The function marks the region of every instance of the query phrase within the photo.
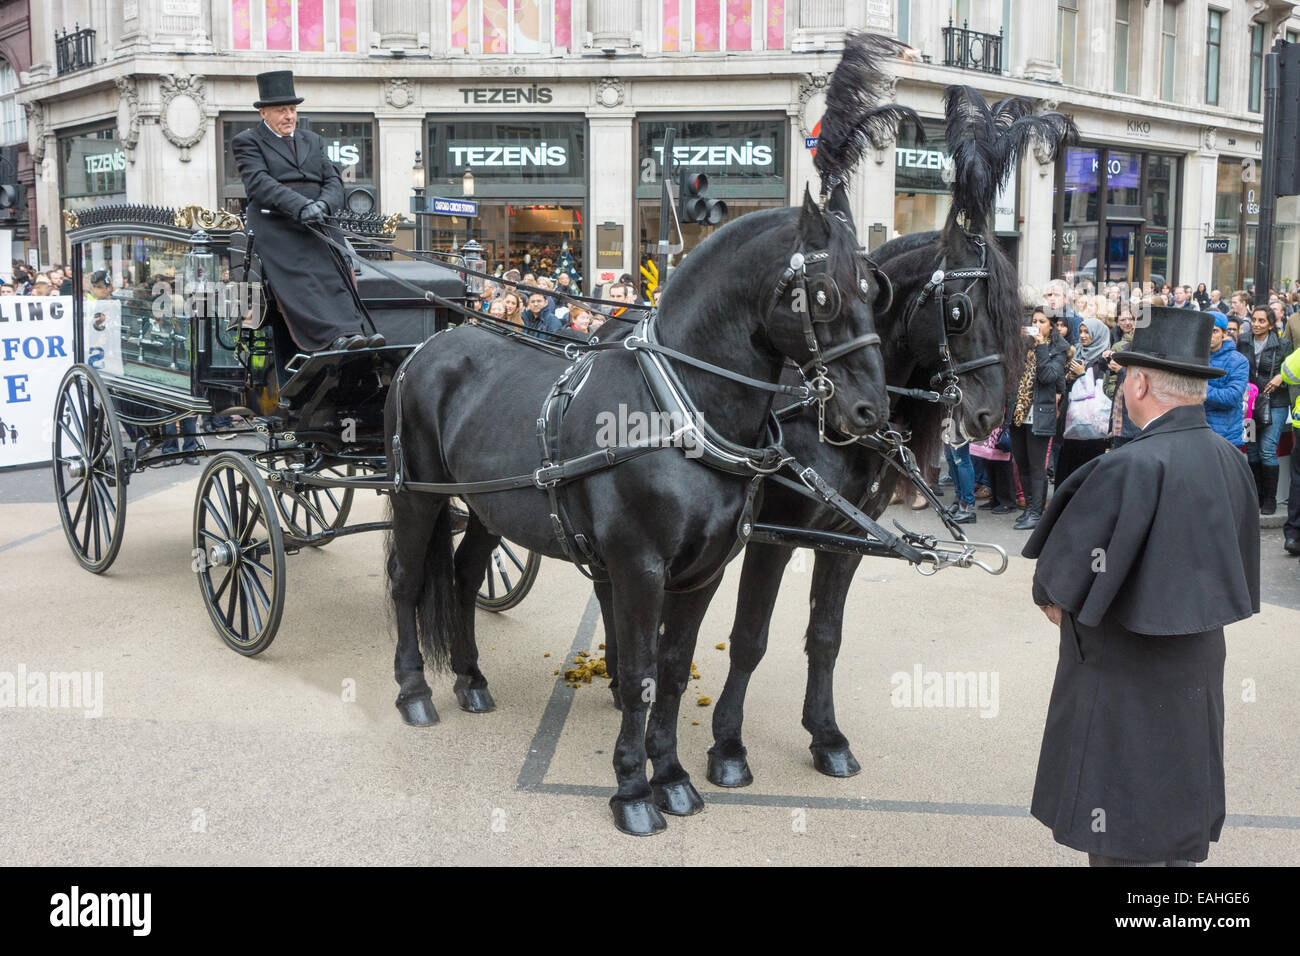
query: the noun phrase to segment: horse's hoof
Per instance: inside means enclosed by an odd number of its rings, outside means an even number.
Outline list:
[[[861,771],[861,766],[846,745],[841,748],[824,748],[810,747],[813,757],[814,767],[818,772],[828,776],[843,778],[854,776]]]
[[[440,719],[430,697],[419,697],[410,699],[396,701],[396,706],[405,723],[411,726],[422,727],[436,725]]]
[[[655,805],[665,813],[676,816],[688,816],[701,812],[706,808],[702,798],[688,779],[664,784],[652,784],[652,791]]]
[[[753,778],[744,755],[735,757],[709,753],[706,778],[716,786],[727,788],[740,788],[752,784]]]
[[[455,692],[460,708],[464,711],[477,714],[487,713],[495,710],[495,703],[487,688],[456,687]]]
[[[626,834],[638,836],[649,836],[664,832],[667,828],[667,823],[658,809],[648,799],[624,800],[614,797],[609,800],[616,829]]]
[[[616,710],[621,712],[623,709],[623,704],[620,689],[616,686],[611,686],[610,688],[613,706]]]

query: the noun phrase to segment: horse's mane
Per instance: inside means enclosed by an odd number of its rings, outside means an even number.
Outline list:
[[[913,122],[923,139],[920,119],[913,109],[895,104],[878,105],[890,90],[890,76],[882,69],[882,61],[907,49],[907,44],[889,37],[852,31],[846,35],[842,56],[830,79],[826,96],[827,109],[821,119],[814,164],[819,174],[823,200],[837,186],[845,185],[870,142],[895,138],[900,122]]]

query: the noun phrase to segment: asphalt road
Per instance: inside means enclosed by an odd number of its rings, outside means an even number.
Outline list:
[[[233,864],[626,863],[1083,865],[1082,855],[1058,846],[1027,811],[1056,656],[1057,634],[1028,599],[1032,563],[1014,556],[1004,576],[952,569],[927,579],[897,561],[865,561],[850,596],[836,685],[839,719],[864,770],[851,780],[826,778],[814,772],[800,720],[805,664],[801,645],[812,559],[802,551],[785,574],[767,657],[751,683],[745,730],[754,785],[724,792],[704,780],[712,706],[722,686],[740,562],[734,563],[700,634],[694,680],[679,724],[683,761],[709,806],[700,816],[670,819],[667,833],[645,840],[618,835],[607,810],[618,721],[602,679],[574,690],[553,673],[581,649],[599,655],[604,636],[588,584],[573,568],[547,560],[529,598],[511,613],[478,615],[479,644],[498,710],[480,717],[459,712],[446,677],[433,682],[442,723],[422,731],[403,726],[393,706],[392,629],[384,597],[380,535],[361,535],[288,557],[288,601],[279,637],[262,656],[248,660],[227,649],[210,626],[190,566],[189,526],[198,469],[181,465],[133,480],[123,549],[108,574],[82,572],[67,549],[42,471],[0,475],[0,672],[88,672],[102,679],[102,716],[48,707],[0,707],[0,729],[7,783],[0,791],[0,860],[7,864]],[[1260,615],[1230,628],[1225,684],[1228,821],[1210,864],[1294,864],[1300,860],[1300,710],[1294,636],[1300,626],[1300,562],[1282,555],[1278,530],[1264,531],[1265,605]],[[981,707],[898,707],[891,677],[917,670],[983,674],[990,692]],[[1017,550],[1025,535],[984,513],[970,535]],[[364,494],[353,520],[381,520],[383,500]],[[935,523],[896,506],[885,517],[932,529]]]

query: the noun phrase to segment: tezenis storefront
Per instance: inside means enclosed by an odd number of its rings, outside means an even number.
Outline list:
[[[427,197],[462,198],[465,171],[472,171],[478,219],[429,216],[429,248],[453,252],[471,235],[481,244],[488,271],[499,273],[512,269],[553,277],[564,271],[580,287],[584,278],[583,239],[586,216],[586,121],[579,118],[532,118],[506,117],[430,118],[427,123]]]

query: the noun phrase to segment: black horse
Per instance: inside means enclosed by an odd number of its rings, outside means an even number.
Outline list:
[[[715,581],[738,548],[740,529],[755,477],[708,468],[671,447],[589,475],[560,488],[571,541],[581,535],[607,582],[613,637],[624,674],[623,720],[613,760],[619,788],[611,803],[619,829],[643,835],[666,827],[655,803],[672,810],[702,805],[676,755],[676,715],[689,670],[696,620],[673,606],[693,599],[689,591]],[[823,356],[841,353],[824,367],[834,392],[826,402],[827,423],[849,435],[865,435],[885,420],[888,411],[883,364],[874,337],[872,302],[878,290],[873,274],[864,270],[853,230],[806,197],[803,207],[754,213],[719,230],[687,257],[662,297],[660,309],[672,318],[659,333],[664,347],[765,383],[777,383],[785,357],[803,365],[815,358],[804,333],[809,328]],[[411,723],[435,720],[421,658],[454,671],[462,707],[491,708],[473,639],[474,596],[500,535],[551,557],[568,557],[555,528],[561,521],[545,492],[536,487],[464,496],[471,511],[465,537],[453,560],[448,495],[400,489],[393,495],[388,574],[397,622],[396,674],[401,690],[397,705]],[[446,485],[534,473],[539,467],[538,414],[561,369],[485,328],[464,326],[439,334],[410,360],[390,394],[386,417],[389,447],[400,420],[406,482]],[[584,380],[572,382],[556,459],[596,452],[601,413],[659,412],[632,350],[593,353]],[[678,379],[720,438],[747,448],[762,446],[772,394],[693,366],[675,362]],[[806,325],[795,294],[779,294],[781,266],[797,253],[826,263],[823,279],[841,292],[839,315]],[[655,766],[654,794],[644,772],[647,753]],[[681,621],[691,640],[674,628],[660,629],[660,620]]]
[[[943,230],[902,237],[880,246],[872,256],[894,287],[893,305],[876,316],[883,340],[887,383],[923,391],[942,383],[945,371],[958,371],[961,401],[954,407],[907,397],[899,399],[892,419],[911,434],[911,446],[919,461],[930,461],[943,434],[982,438],[1003,421],[1007,387],[1024,361],[1017,272],[992,239],[987,226],[997,191],[1030,138],[1039,135],[1054,148],[1065,138],[1076,135],[1072,123],[1059,113],[1032,116],[1032,103],[1023,99],[1003,100],[990,109],[972,88],[952,86],[947,92],[947,138],[956,169],[953,207]],[[709,751],[708,779],[717,785],[735,788],[753,782],[742,739],[743,707],[748,681],[764,654],[779,585],[794,548],[753,542],[746,547],[730,644],[730,670],[713,715],[714,746]],[[803,716],[816,769],[831,776],[851,776],[861,769],[835,719],[832,675],[841,642],[844,605],[860,556],[818,551],[815,557],[805,646],[809,661]],[[840,492],[873,518],[884,512],[900,473],[863,444],[838,445],[819,441],[815,419],[804,413],[785,424],[785,447],[796,458],[832,480]],[[852,530],[838,516],[786,487],[769,483],[758,520],[763,523],[843,532]],[[945,270],[945,282],[926,291],[937,268]],[[606,663],[617,685],[618,663]],[[940,347],[946,343],[952,357],[945,364]]]

